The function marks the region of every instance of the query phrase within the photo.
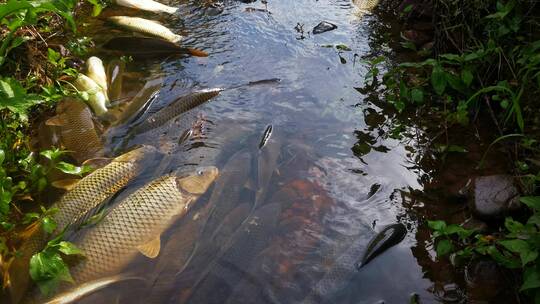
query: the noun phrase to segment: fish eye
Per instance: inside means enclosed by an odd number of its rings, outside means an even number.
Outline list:
[[[204,172],[202,170],[198,170],[197,173],[197,175],[202,176]]]

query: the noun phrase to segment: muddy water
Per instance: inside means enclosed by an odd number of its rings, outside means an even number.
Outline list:
[[[209,52],[209,58],[169,58],[165,60],[134,61],[127,64],[123,97],[134,96],[148,80],[158,83],[158,95],[147,111],[155,112],[179,96],[207,88],[226,88],[220,95],[185,116],[157,130],[135,136],[126,134],[146,116],[117,126],[106,134],[109,153],[118,153],[136,144],[147,143],[161,147],[165,154],[158,164],[149,164],[146,172],[120,196],[119,200],[153,177],[178,169],[185,170],[201,165],[214,164],[221,169],[221,177],[185,218],[179,220],[162,238],[162,252],[158,258],[150,260],[141,256],[131,263],[123,272],[145,277],[151,283],[140,287],[140,282],[120,284],[91,296],[87,302],[119,301],[125,303],[335,303],[406,303],[414,292],[425,302],[436,301],[431,289],[433,283],[425,277],[414,254],[416,226],[404,213],[399,189],[421,189],[419,179],[424,172],[411,164],[415,154],[407,150],[407,141],[380,135],[386,119],[381,108],[361,96],[354,88],[362,85],[367,69],[360,59],[377,53],[386,47],[373,37],[385,30],[377,16],[360,14],[350,1],[270,0],[266,6],[258,2],[247,4],[235,1],[225,2],[222,13],[216,15],[200,1],[169,3],[182,7],[180,17],[170,18],[113,7],[106,10],[103,16],[124,14],[156,18],[186,37],[185,44]],[[386,225],[402,221],[410,230],[405,240],[358,271],[353,266],[361,257],[370,239]],[[100,22],[85,29],[87,35],[95,35],[97,43],[122,33]],[[202,122],[197,135],[178,145],[183,130],[197,119]],[[336,30],[316,35],[309,32],[321,21],[329,21],[339,26]],[[273,125],[273,133],[265,147],[257,148],[267,125]],[[279,78],[280,82],[226,89],[254,81]],[[323,45],[345,44],[352,50],[342,52]],[[107,61],[117,58],[97,51]],[[265,8],[269,11],[249,11],[248,7]]]

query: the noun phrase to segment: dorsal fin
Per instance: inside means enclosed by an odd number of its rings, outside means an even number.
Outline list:
[[[102,157],[98,157],[96,158],[92,158],[85,161],[81,164],[84,165],[89,166],[95,169],[103,167],[109,164],[112,160],[111,158]]]
[[[50,126],[61,126],[65,125],[66,122],[62,115],[56,115],[46,120],[45,125]]]
[[[78,183],[81,180],[79,179],[64,179],[62,180],[58,180],[51,183],[52,186],[56,188],[62,189],[68,191],[72,190]]]
[[[146,243],[141,245],[137,246],[137,249],[144,255],[149,258],[155,258],[159,255],[161,243],[160,240],[160,235],[157,236],[157,237]]]

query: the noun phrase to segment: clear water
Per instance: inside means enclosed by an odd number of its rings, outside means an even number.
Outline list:
[[[270,0],[267,5],[269,13],[261,11],[247,12],[246,7],[266,8],[261,2],[246,4],[235,1],[227,1],[221,14],[211,16],[200,1],[169,3],[182,8],[180,18],[171,18],[119,8],[106,9],[103,16],[128,14],[158,19],[186,37],[185,44],[209,52],[209,58],[174,58],[131,62],[126,68],[132,75],[126,82],[124,96],[132,96],[149,80],[163,78],[159,97],[150,109],[159,109],[179,96],[207,88],[227,88],[263,79],[280,78],[280,83],[227,89],[210,102],[193,111],[205,119],[203,134],[181,146],[175,145],[182,132],[182,120],[172,123],[150,135],[144,134],[124,141],[123,133],[139,121],[121,126],[109,138],[108,149],[117,151],[139,143],[151,143],[167,152],[159,164],[148,165],[147,171],[119,199],[156,176],[175,169],[189,170],[200,165],[217,165],[221,170],[221,177],[207,195],[201,198],[188,214],[173,225],[162,237],[162,252],[156,260],[150,260],[140,255],[123,272],[145,277],[151,282],[149,286],[126,282],[97,293],[86,300],[90,303],[118,301],[124,303],[296,303],[407,303],[412,293],[418,293],[423,302],[435,301],[433,294],[428,290],[432,284],[424,275],[411,248],[416,246],[415,227],[404,215],[399,189],[420,188],[418,170],[411,169],[411,156],[402,141],[378,136],[369,118],[385,119],[382,109],[363,98],[354,87],[362,86],[367,69],[360,59],[375,54],[388,47],[373,37],[384,32],[383,22],[373,15],[359,13],[350,1]],[[384,253],[359,271],[353,265],[361,259],[370,239],[386,225],[399,221],[407,225],[409,232],[404,241]],[[99,42],[121,33],[99,23],[85,30]],[[338,25],[336,30],[317,35],[309,32],[322,20]],[[266,126],[271,124],[274,130],[266,147],[259,151],[258,145]],[[339,52],[323,45],[345,44],[353,51]],[[211,196],[221,182],[222,191]],[[106,61],[114,57],[99,53]],[[294,28],[303,24],[303,34]],[[361,153],[356,150],[367,145],[368,149]]]

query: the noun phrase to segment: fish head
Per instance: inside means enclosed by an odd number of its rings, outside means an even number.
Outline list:
[[[121,162],[138,162],[140,161],[147,156],[150,155],[157,153],[157,149],[155,147],[148,145],[143,145],[139,147],[121,155],[115,158],[114,161]]]
[[[177,178],[177,186],[182,190],[192,194],[199,195],[204,193],[215,180],[220,172],[216,167],[211,166],[199,168],[195,171],[183,176]]]

